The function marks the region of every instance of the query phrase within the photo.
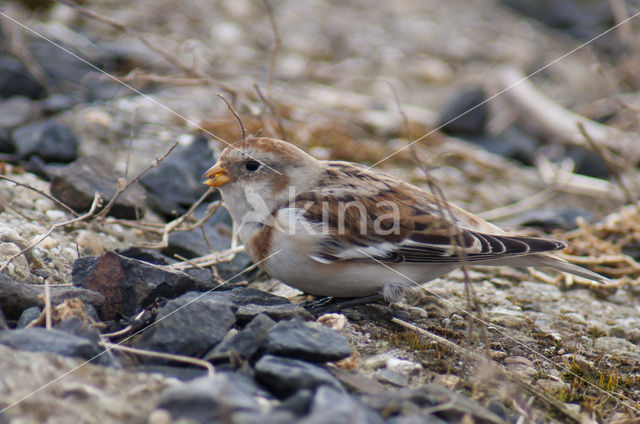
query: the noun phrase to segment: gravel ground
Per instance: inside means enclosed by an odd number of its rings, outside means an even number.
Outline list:
[[[364,2],[270,1],[280,40],[272,88],[268,82],[275,37],[263,2],[243,0],[228,2],[158,0],[85,2],[85,7],[115,19],[190,65],[195,62],[212,78],[238,90],[233,94],[211,85],[133,84],[148,94],[143,97],[115,84],[120,97],[94,102],[82,101],[54,116],[79,138],[78,157],[93,155],[109,159],[118,175],[134,176],[177,141],[185,147],[202,128],[229,142],[240,137],[236,123],[216,92],[233,99],[249,130],[279,135],[277,119],[251,88],[256,83],[278,108],[288,138],[320,157],[352,160],[372,164],[408,143],[394,91],[410,119],[414,137],[434,129],[451,98],[469,88],[485,86],[505,64],[530,73],[577,47],[580,41],[490,0]],[[637,269],[613,288],[595,289],[585,284],[551,284],[544,276],[510,268],[473,268],[470,274],[476,301],[482,308],[484,321],[468,333],[467,304],[463,274],[458,270],[431,282],[398,304],[354,306],[341,311],[347,322],[331,325],[347,339],[354,353],[350,357],[326,366],[345,388],[374,411],[379,391],[415,388],[430,382],[447,387],[493,412],[497,418],[480,418],[480,412],[439,417],[447,422],[601,422],[612,423],[635,422],[640,416],[640,308]],[[0,414],[11,422],[171,422],[162,410],[175,411],[176,394],[166,388],[181,387],[178,380],[165,374],[137,372],[138,359],[123,359],[122,368],[82,365],[82,361],[41,352],[24,353],[1,346],[0,403],[6,407],[59,375],[61,379]],[[432,171],[450,200],[474,212],[482,212],[531,197],[547,187],[536,168],[486,151],[466,139],[438,134],[420,143],[419,154],[438,166]],[[3,273],[24,284],[69,284],[75,259],[156,241],[140,230],[118,223],[89,221],[56,230],[28,254],[16,258]],[[616,56],[589,46],[563,58],[531,79],[542,92],[567,108],[596,119],[603,100],[622,94],[630,103],[637,98],[634,76],[621,65],[634,54]],[[117,69],[121,75],[135,67],[160,75],[175,75],[177,69],[129,35],[62,5],[30,15],[16,3],[2,9],[48,36],[78,48],[86,54],[108,48],[129,59]],[[37,192],[0,180],[0,258],[10,258],[55,224],[73,217]],[[534,211],[579,210],[598,222],[624,205],[619,199],[560,192]],[[425,176],[406,150],[378,167],[426,188]],[[300,304],[308,298],[279,282],[259,274],[240,284],[282,296]],[[51,184],[12,161],[2,164],[2,174],[48,193]],[[255,393],[248,413],[288,422],[286,417],[274,418],[282,399]],[[392,317],[409,322],[456,343],[461,350],[453,350],[392,323]],[[500,101],[489,103],[491,133],[516,119]],[[637,130],[637,117],[623,110],[609,122],[628,131]],[[484,354],[484,346],[495,367],[469,360],[464,350]],[[162,214],[145,207],[144,221],[162,223]],[[181,393],[214,393],[218,386],[201,390],[194,385]],[[309,422],[332,422],[311,409]],[[209,137],[214,156],[225,144]],[[551,152],[563,143],[552,139],[544,141]],[[518,224],[518,219],[502,219],[506,226]],[[506,370],[517,377],[507,378],[498,370]],[[317,391],[312,405],[322,405]],[[224,340],[242,330],[234,327]],[[567,234],[559,228],[555,235],[562,238]],[[363,417],[344,422],[367,422]]]

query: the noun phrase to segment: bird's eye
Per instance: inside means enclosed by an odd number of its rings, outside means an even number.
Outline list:
[[[260,166],[260,164],[258,161],[252,160],[248,160],[250,161],[247,161],[245,166],[248,171],[253,172],[257,170]]]

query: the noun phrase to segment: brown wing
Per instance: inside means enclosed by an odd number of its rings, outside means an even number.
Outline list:
[[[468,260],[473,262],[559,250],[566,247],[564,243],[554,240],[503,235],[498,228],[452,205],[450,209],[454,215],[457,225],[453,226],[441,218],[433,198],[430,194],[414,186],[397,180],[385,174],[371,171],[353,164],[341,162],[327,162],[327,168],[320,185],[324,190],[307,192],[298,196],[290,206],[299,209],[307,220],[325,226],[327,236],[319,237],[313,258],[322,262],[354,260],[376,260],[398,263],[448,263],[461,261],[455,244],[460,243]],[[496,234],[489,234],[484,231],[496,229]]]

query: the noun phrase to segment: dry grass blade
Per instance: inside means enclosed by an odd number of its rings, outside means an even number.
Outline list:
[[[269,92],[273,85],[277,57],[280,47],[281,43],[281,39],[279,33],[274,17],[272,8],[268,0],[263,0],[263,2],[267,11],[270,22],[274,36],[274,45],[271,57],[269,72]]]
[[[206,369],[208,373],[208,377],[211,378],[215,373],[215,369],[212,364],[207,361],[182,355],[173,354],[142,349],[112,343],[104,341],[100,343],[105,349],[113,350],[117,350],[137,355],[155,357],[202,367]]]

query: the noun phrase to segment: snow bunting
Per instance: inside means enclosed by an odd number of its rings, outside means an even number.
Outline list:
[[[286,284],[313,295],[349,298],[381,294],[389,301],[398,300],[406,288],[432,280],[460,266],[461,256],[471,265],[500,265],[550,267],[600,282],[608,281],[604,277],[556,257],[549,253],[565,248],[567,244],[556,240],[508,235],[498,227],[449,203],[447,207],[455,221],[455,225],[444,219],[434,196],[428,192],[381,172],[348,162],[318,160],[290,143],[268,138],[250,138],[226,148],[219,157],[219,161],[203,175],[205,185],[219,188],[225,204],[238,228],[238,235],[252,259],[268,273]]]

